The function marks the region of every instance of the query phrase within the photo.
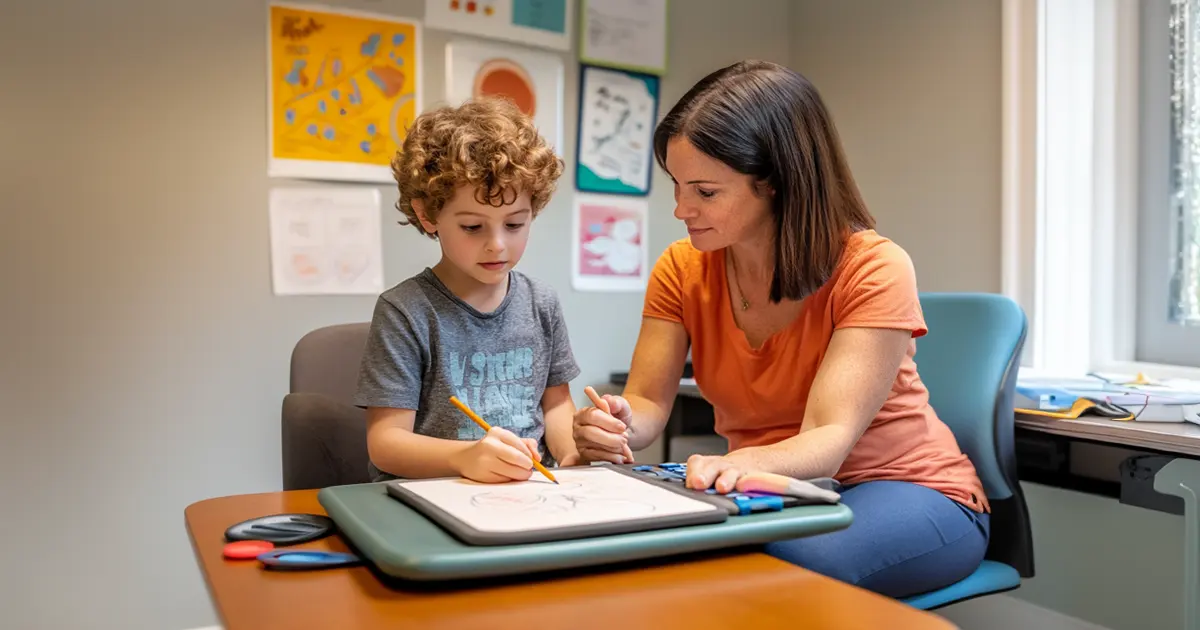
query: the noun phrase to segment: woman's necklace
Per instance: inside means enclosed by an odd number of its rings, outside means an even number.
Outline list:
[[[739,297],[741,305],[741,309],[744,311],[748,310],[750,304],[746,298],[744,293],[740,285],[740,280],[738,276],[736,259],[730,251],[730,257],[732,265],[732,273]]]

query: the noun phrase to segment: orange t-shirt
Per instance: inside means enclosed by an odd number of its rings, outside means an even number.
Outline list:
[[[950,429],[935,415],[915,363],[916,338],[927,333],[919,301],[914,269],[906,251],[870,229],[849,236],[831,280],[803,301],[801,313],[794,322],[765,341],[759,349],[752,348],[732,316],[723,250],[700,253],[685,239],[673,243],[655,263],[645,298],[644,315],[681,323],[689,334],[694,377],[704,396],[714,407],[716,432],[728,440],[731,449],[772,444],[799,434],[812,383],[835,330],[852,326],[912,330],[910,345],[885,403],[836,473],[836,480],[848,485],[877,480],[903,480],[932,488],[978,512],[991,510],[974,467],[960,449]]]

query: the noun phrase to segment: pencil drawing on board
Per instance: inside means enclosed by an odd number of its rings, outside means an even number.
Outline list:
[[[602,511],[617,511],[630,515],[647,515],[656,512],[656,506],[650,502],[604,495],[602,486],[590,488],[578,482],[559,485],[534,484],[506,487],[478,492],[471,497],[470,502],[472,506],[481,510],[499,512],[539,512],[545,514],[555,514],[564,512],[593,510]]]
[[[430,508],[438,510],[478,532],[502,533],[546,531],[569,527],[608,524],[646,519],[711,514],[716,508],[711,504],[604,467],[556,469],[554,473],[560,484],[553,484],[539,472],[528,480],[499,484],[488,484],[457,478],[417,480],[400,482],[407,493],[423,499]]]

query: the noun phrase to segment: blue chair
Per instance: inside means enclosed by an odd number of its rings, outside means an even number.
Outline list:
[[[925,611],[972,598],[1019,588],[1022,577],[1034,576],[1032,536],[1027,506],[1018,482],[1014,442],[1014,390],[1027,327],[1025,314],[1014,301],[1001,295],[972,293],[922,293],[920,299],[929,333],[916,341],[916,361],[920,377],[929,390],[931,406],[953,432],[959,444],[976,467],[992,509],[990,520],[990,539],[984,562],[972,575],[948,587],[900,600]]]

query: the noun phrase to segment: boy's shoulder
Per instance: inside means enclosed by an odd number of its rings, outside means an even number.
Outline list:
[[[448,294],[429,268],[382,292],[379,296],[380,307],[394,309],[415,325],[438,313],[452,312],[456,308],[455,299]],[[557,292],[550,284],[513,269],[511,273],[510,290],[524,295],[516,300],[530,304],[539,317],[556,316],[562,312]]]
[[[430,270],[426,269],[402,281],[396,285],[383,291],[379,296],[380,300],[387,302],[403,311],[407,311],[416,306],[422,306],[431,304],[431,290],[435,290],[425,277]]]
[[[548,283],[513,269],[512,274],[512,283],[519,286],[530,295],[532,301],[539,310],[559,310],[559,298],[556,290]]]

